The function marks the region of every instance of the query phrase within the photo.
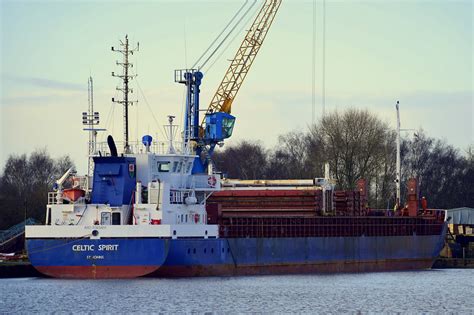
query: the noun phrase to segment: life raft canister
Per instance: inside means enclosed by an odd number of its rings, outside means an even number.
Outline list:
[[[215,186],[217,182],[216,177],[212,175],[213,176],[209,176],[208,179],[208,183],[210,187],[215,187]]]

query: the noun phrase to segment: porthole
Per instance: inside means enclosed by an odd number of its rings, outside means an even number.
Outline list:
[[[211,254],[215,253],[214,252],[213,248],[211,248]]]
[[[188,248],[187,253],[190,254],[190,249],[189,250]]]
[[[193,249],[193,254],[196,254],[196,248]]]
[[[205,247],[204,252],[206,255],[207,250]]]

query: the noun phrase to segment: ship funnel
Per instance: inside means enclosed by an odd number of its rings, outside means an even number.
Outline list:
[[[110,134],[109,136],[108,134],[107,141],[110,151],[111,156],[116,157],[118,156],[117,149],[113,138]]]

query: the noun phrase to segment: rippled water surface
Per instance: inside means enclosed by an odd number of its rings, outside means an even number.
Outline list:
[[[474,313],[474,270],[447,269],[414,272],[370,273],[360,274],[269,276],[218,278],[155,279],[145,278],[130,280],[66,280],[34,278],[0,279],[0,313],[142,313],[246,313],[250,312],[265,313],[304,313],[379,312],[446,313]]]

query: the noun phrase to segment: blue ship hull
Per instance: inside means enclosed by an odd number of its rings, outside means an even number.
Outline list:
[[[37,270],[46,275],[61,278],[134,278],[148,274],[158,269],[164,262],[168,254],[169,240],[157,238],[118,238],[108,239],[27,239],[26,244],[30,261]]]
[[[197,239],[172,240],[167,258],[163,265],[152,275],[162,277],[199,276],[219,276],[292,273],[345,272],[358,272],[419,269],[426,269],[430,268],[444,245],[444,233],[440,235],[363,237],[312,237],[290,238],[261,238]]]
[[[27,246],[31,264],[41,272],[50,276],[64,278],[131,278],[149,274],[160,277],[204,276],[222,276],[290,273],[348,272],[425,269],[429,269],[444,245],[445,225],[440,235],[382,236],[340,237],[247,238],[196,238],[174,239],[148,238],[121,238],[93,240],[89,239],[27,239]]]

